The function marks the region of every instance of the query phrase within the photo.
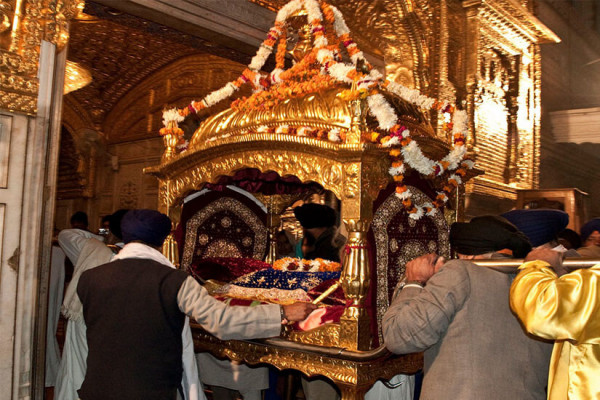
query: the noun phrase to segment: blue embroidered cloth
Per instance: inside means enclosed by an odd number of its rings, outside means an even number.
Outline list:
[[[340,272],[308,272],[286,271],[271,269],[266,269],[247,274],[240,277],[231,283],[239,286],[268,289],[273,288],[288,290],[302,289],[308,291],[324,281],[332,279],[338,279],[340,276]]]

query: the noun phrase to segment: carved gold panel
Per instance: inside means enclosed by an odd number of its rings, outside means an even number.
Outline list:
[[[172,160],[157,167],[146,168],[144,172],[153,174],[164,181],[159,190],[159,202],[169,207],[177,204],[188,193],[201,187],[203,183],[216,181],[219,176],[227,175],[244,168],[256,168],[262,171],[275,171],[281,176],[294,175],[304,182],[313,181],[332,191],[347,206],[342,212],[342,218],[355,218],[369,214],[372,201],[389,180],[386,171],[388,167],[384,153],[371,145],[338,145],[311,138],[283,135],[252,134],[220,142],[219,146],[200,151],[191,151],[183,153]],[[371,151],[363,154],[363,146],[372,147]]]
[[[77,15],[83,6],[83,0],[24,0],[22,1],[0,1],[0,108],[11,111],[23,112],[29,114],[36,114],[38,85],[37,72],[41,41],[45,40],[56,44],[59,49],[63,48],[69,39],[68,22]]]
[[[400,373],[413,374],[422,368],[423,357],[422,353],[394,356],[385,350],[379,349],[369,352],[349,352],[341,348],[334,348],[323,350],[307,345],[291,345],[285,341],[276,339],[264,341],[222,341],[207,333],[198,325],[192,323],[192,329],[196,352],[207,351],[218,357],[223,357],[252,364],[267,363],[279,369],[292,369],[297,370],[309,376],[323,375],[332,380],[341,390],[343,399],[363,398],[353,397],[350,393],[363,394],[378,379],[389,379]]]

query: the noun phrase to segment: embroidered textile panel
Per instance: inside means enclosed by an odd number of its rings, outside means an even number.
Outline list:
[[[450,257],[449,230],[442,212],[438,212],[432,217],[424,217],[417,221],[411,219],[405,210],[400,199],[392,192],[376,210],[371,227],[375,242],[374,257],[376,264],[376,275],[374,280],[376,297],[375,301],[377,325],[379,326],[383,315],[389,306],[394,289],[404,274],[406,263],[414,258],[427,253],[436,253],[445,257]],[[420,190],[413,186],[407,186],[414,195],[414,200],[418,203],[431,202],[430,198]],[[382,340],[381,332],[379,328],[379,339]]]
[[[183,254],[181,262],[183,270],[187,268],[205,258],[214,257],[225,257],[263,259],[267,249],[268,235],[264,220],[239,200],[231,197],[218,197],[208,203],[197,211],[185,223],[185,234]]]

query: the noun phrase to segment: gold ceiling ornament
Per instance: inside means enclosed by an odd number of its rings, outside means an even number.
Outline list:
[[[77,63],[69,60],[67,60],[66,65],[65,72],[64,93],[65,95],[81,88],[91,83],[92,81],[92,74],[88,69]]]
[[[1,2],[0,3],[0,33],[2,33],[6,31],[10,28],[11,24],[9,16],[9,12],[12,11],[12,7],[9,2],[3,1]]]
[[[13,21],[10,26],[10,39],[4,47],[0,48],[0,99],[0,108],[14,112],[22,112],[33,116],[37,110],[37,97],[39,84],[37,76],[41,41],[46,40],[55,44],[60,49],[64,47],[68,41],[68,23],[80,12],[84,4],[84,0],[58,0],[50,2],[46,0],[22,0],[15,3],[16,10],[5,6],[0,9],[0,25],[7,26],[1,20]],[[4,0],[1,4],[9,4]]]

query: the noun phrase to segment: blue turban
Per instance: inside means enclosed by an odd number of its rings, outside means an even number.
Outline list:
[[[156,247],[161,246],[171,230],[171,221],[167,216],[157,211],[148,209],[136,209],[126,213],[121,222],[122,238],[125,244],[134,241],[140,241],[151,246]]]
[[[588,238],[594,231],[599,231],[600,233],[600,218],[594,218],[582,226],[581,231],[581,239],[585,244],[585,242]]]
[[[122,239],[121,222],[123,218],[127,213],[130,209],[119,209],[109,216],[108,215],[109,227],[110,231],[113,235],[119,239]]]
[[[565,229],[569,221],[569,215],[564,211],[553,209],[520,209],[516,210],[512,210],[501,215],[512,223],[528,237],[533,247],[536,247],[556,239],[558,233]]]

